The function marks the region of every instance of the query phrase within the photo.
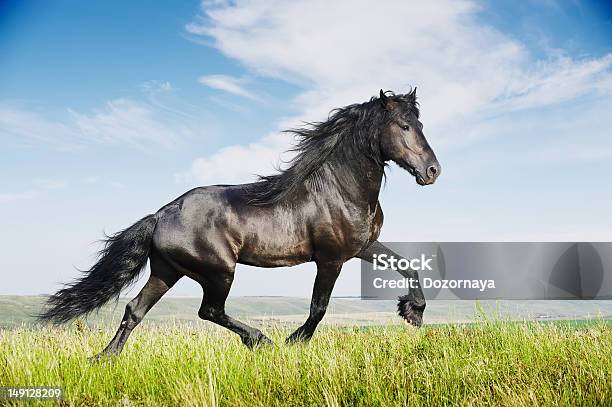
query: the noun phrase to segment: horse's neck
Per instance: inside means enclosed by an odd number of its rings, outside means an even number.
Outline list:
[[[334,181],[329,184],[344,198],[351,201],[358,206],[366,204],[373,208],[377,203],[382,183],[384,169],[368,159],[362,160],[356,160],[348,163],[338,161],[331,163],[328,168],[328,176]]]

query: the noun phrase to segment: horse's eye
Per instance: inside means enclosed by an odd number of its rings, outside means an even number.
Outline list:
[[[407,131],[410,130],[410,126],[408,125],[401,125],[401,127],[402,129]]]

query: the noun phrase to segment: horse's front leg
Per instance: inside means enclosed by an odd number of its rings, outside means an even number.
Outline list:
[[[426,304],[425,298],[421,287],[418,272],[409,268],[408,270],[397,270],[405,278],[413,279],[418,282],[417,287],[410,288],[408,294],[400,297],[398,303],[398,311],[399,315],[412,325],[419,327],[422,325],[422,319]],[[404,257],[394,252],[379,242],[375,241],[357,255],[357,257],[370,263],[373,263],[373,254],[386,254],[390,257],[393,256],[398,260]]]
[[[323,262],[317,264],[317,271],[312,296],[309,316],[305,323],[301,326],[287,338],[286,342],[289,343],[300,341],[308,341],[313,335],[318,325],[324,316],[330,299],[333,288],[342,268],[342,262]]]

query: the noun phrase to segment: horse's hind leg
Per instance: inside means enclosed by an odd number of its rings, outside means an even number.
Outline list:
[[[234,276],[234,270],[233,269],[218,269],[207,275],[199,281],[203,288],[203,300],[198,314],[200,318],[210,321],[228,329],[239,335],[242,341],[247,347],[252,348],[261,345],[273,344],[274,343],[259,330],[241,322],[227,315],[225,311],[225,303],[232,285]]]
[[[119,355],[133,329],[140,323],[146,314],[153,306],[181,277],[177,272],[162,259],[156,255],[151,255],[151,275],[148,281],[135,298],[126,305],[125,313],[121,323],[114,337],[105,349],[99,354],[91,358],[92,362],[106,356],[115,356]]]

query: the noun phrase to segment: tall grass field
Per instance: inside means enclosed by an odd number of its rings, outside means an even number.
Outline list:
[[[566,322],[544,323],[486,322],[462,325],[425,326],[419,330],[404,326],[337,328],[323,326],[308,345],[284,345],[284,338],[289,332],[285,327],[267,331],[277,345],[253,350],[246,349],[234,334],[207,326],[179,325],[143,325],[136,329],[120,357],[93,364],[86,360],[105,346],[114,332],[89,328],[80,323],[64,328],[17,327],[0,330],[0,386],[62,386],[65,392],[63,401],[33,401],[26,405],[84,405],[88,406],[143,405],[158,406],[225,405],[229,406],[348,405],[386,406],[419,405],[500,405],[505,406],[542,405],[612,405],[612,329],[609,319],[584,323]],[[4,400],[9,405],[17,402]]]

